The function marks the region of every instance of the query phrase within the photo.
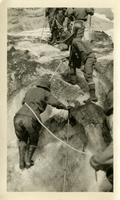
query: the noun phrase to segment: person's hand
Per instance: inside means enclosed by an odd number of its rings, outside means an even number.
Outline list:
[[[69,110],[75,107],[76,106],[72,103],[68,105],[67,106],[67,110]]]
[[[67,110],[69,110],[75,107],[75,104],[69,100],[67,100],[67,107],[66,105]]]
[[[90,159],[90,163],[91,167],[95,169],[97,172],[99,170],[99,166],[97,160],[96,161],[96,156],[94,154]]]

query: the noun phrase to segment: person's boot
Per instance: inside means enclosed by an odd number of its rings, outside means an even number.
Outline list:
[[[92,101],[97,102],[98,100],[95,94],[95,89],[91,89],[90,92],[90,101]]]
[[[70,83],[74,85],[75,85],[77,81],[76,72],[76,68],[70,67]]]
[[[97,102],[98,100],[95,93],[95,84],[93,83],[89,83],[88,86],[89,86],[89,90],[90,96],[89,101]]]
[[[90,89],[90,101],[92,101],[97,102],[98,100],[95,93],[95,87],[94,89]]]
[[[19,155],[19,166],[21,170],[22,168],[22,171],[25,167],[25,159],[26,147],[26,143],[23,141],[18,141]]]
[[[35,151],[36,147],[32,145],[30,145],[27,156],[26,161],[26,168],[29,168],[34,165],[34,160],[33,162],[32,157]]]
[[[89,88],[89,92],[90,96],[89,99],[85,100],[84,99],[84,103],[87,103],[93,101],[93,102],[97,102],[98,100],[95,93],[95,84],[94,83],[90,83],[89,85],[88,83]]]

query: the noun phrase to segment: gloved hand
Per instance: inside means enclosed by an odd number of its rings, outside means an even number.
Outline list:
[[[75,107],[75,104],[72,102],[68,100],[67,99],[67,104],[69,105],[66,106],[67,110],[69,110]]]
[[[99,166],[97,160],[96,161],[96,156],[94,154],[90,159],[90,164],[92,167],[93,168],[97,171],[99,170]]]
[[[67,110],[73,109],[75,106],[74,104],[70,104],[66,106]]]

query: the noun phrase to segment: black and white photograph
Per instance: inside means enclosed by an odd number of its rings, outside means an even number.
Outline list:
[[[112,8],[102,8],[92,7],[92,2],[90,7],[11,7],[7,9],[7,191],[10,192],[114,192],[114,173],[113,148],[114,144],[113,135],[113,96],[114,86],[113,82],[114,60],[113,54],[114,46],[113,36],[114,22],[114,12]]]

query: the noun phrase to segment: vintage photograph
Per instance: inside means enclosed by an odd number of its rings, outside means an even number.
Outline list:
[[[7,192],[113,192],[114,190],[113,178],[114,180],[113,157],[113,72],[113,53],[114,45],[113,36],[114,14],[112,8],[92,8],[88,7],[84,8],[76,7],[41,7],[19,8],[8,8],[7,11]]]

